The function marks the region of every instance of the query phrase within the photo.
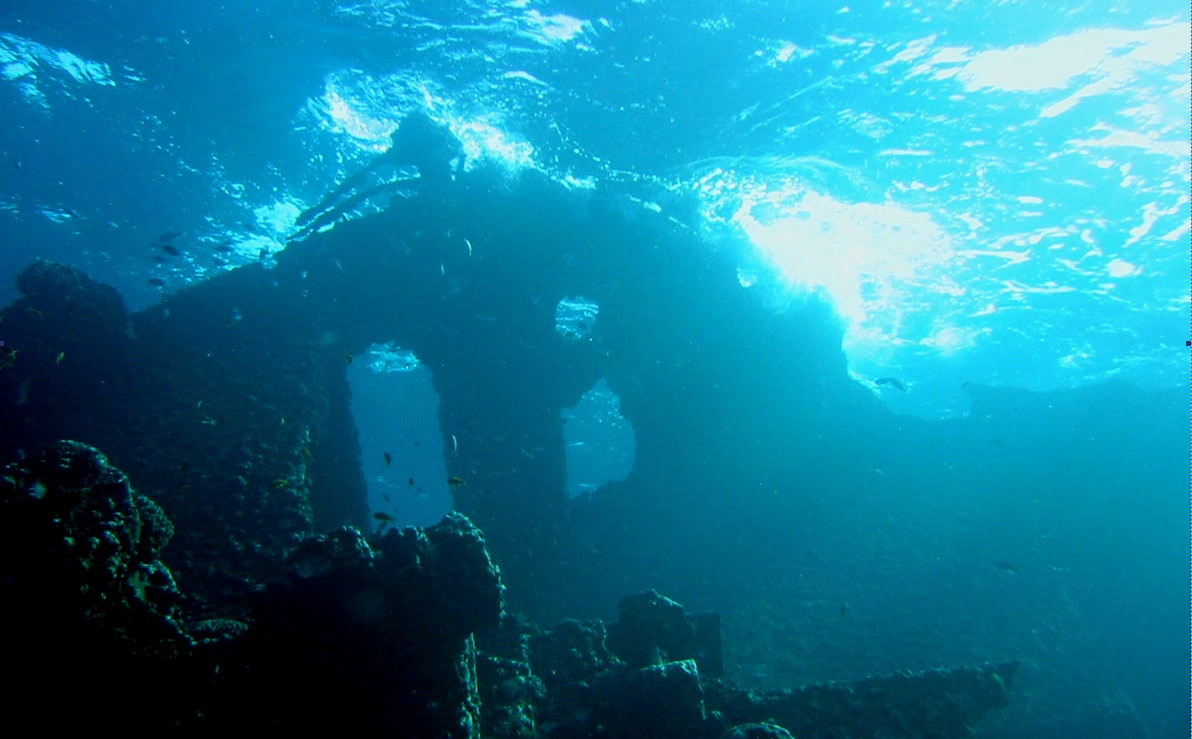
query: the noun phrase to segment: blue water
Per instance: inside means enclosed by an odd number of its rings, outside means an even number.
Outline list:
[[[896,374],[917,392],[882,392],[896,410],[931,417],[962,415],[968,401],[952,389],[964,381],[1044,389],[1074,387],[1114,376],[1157,388],[1183,382],[1187,359],[1180,349],[1188,311],[1188,20],[1181,3],[991,3],[980,9],[949,3],[755,3],[727,11],[715,3],[498,3],[428,2],[318,3],[300,11],[268,2],[217,9],[179,2],[167,10],[133,2],[90,4],[12,2],[0,11],[0,88],[7,120],[2,152],[9,172],[0,192],[9,276],[29,253],[67,257],[122,288],[136,306],[155,299],[152,275],[175,287],[283,248],[295,214],[383,148],[402,113],[424,108],[463,137],[472,162],[494,157],[580,183],[614,181],[699,195],[705,222],[725,247],[740,249],[741,279],[771,301],[802,292],[824,294],[844,319],[850,369],[863,381]],[[177,230],[186,257],[154,266],[149,242]]]
[[[418,109],[450,127],[465,145],[467,168],[496,163],[510,173],[535,169],[578,191],[599,186],[627,191],[652,208],[684,202],[709,248],[734,257],[740,286],[777,311],[804,300],[827,300],[839,322],[850,374],[899,414],[934,420],[962,418],[972,410],[965,383],[1039,391],[1080,390],[1113,379],[1156,393],[1187,387],[1189,311],[1189,8],[1183,2],[894,0],[849,2],[565,1],[177,2],[9,0],[0,7],[0,245],[0,302],[16,296],[11,278],[34,257],[64,260],[117,287],[134,310],[155,303],[162,294],[245,264],[270,260],[290,243],[298,214],[384,151],[401,117]],[[1117,541],[1101,517],[1054,520],[1039,512],[1081,503],[1053,496],[1024,472],[1021,488],[1000,509],[978,488],[965,506],[993,505],[999,528],[1058,542],[1100,535],[1107,547],[1060,555],[1037,567],[1010,562],[998,577],[1054,590],[1073,568],[1137,568],[1165,586],[1065,595],[1076,601],[1170,595],[1169,580],[1134,558],[1140,534]],[[356,409],[372,496],[416,480],[441,480],[442,434],[432,424],[384,438],[385,413],[433,419],[434,399],[425,378],[397,386],[362,361],[352,368],[356,393],[399,394],[404,400]],[[632,465],[631,435],[612,414],[616,442],[593,457],[572,456],[572,495],[588,494]],[[1172,475],[1115,471],[1144,500],[1135,509],[1144,528],[1186,513],[1186,490],[1171,488]],[[1162,686],[1116,685],[1103,699],[1142,703],[1187,676],[1151,658],[1158,653],[1187,657],[1186,642],[1140,647],[1136,674],[1163,674]],[[1090,462],[1129,442],[1105,427],[1067,440]],[[445,508],[447,492],[438,481],[418,503],[419,523]],[[576,451],[601,441],[581,420],[567,440]],[[1167,547],[1168,575],[1185,571],[1187,550]],[[353,218],[385,208],[380,198],[358,204]],[[1185,706],[1147,705],[1153,715],[1177,715]],[[1156,608],[1170,634],[1172,604]],[[385,465],[380,451],[407,455]],[[899,517],[909,512],[879,497]]]

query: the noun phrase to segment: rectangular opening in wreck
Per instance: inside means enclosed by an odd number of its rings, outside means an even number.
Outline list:
[[[606,483],[624,480],[633,468],[635,457],[635,437],[633,427],[620,411],[620,397],[609,386],[604,378],[600,379],[583,394],[575,406],[561,409],[560,415],[563,421],[566,459],[566,491],[569,498],[590,495]],[[557,301],[555,313],[555,328],[557,333],[569,342],[587,342],[601,311],[597,302],[582,296],[568,296]]]
[[[606,483],[624,480],[632,470],[635,459],[635,436],[632,424],[620,413],[620,398],[602,377],[584,394],[576,405],[561,411],[564,424],[564,438],[566,446],[567,494],[572,498],[583,495],[590,495]]]
[[[348,379],[351,389],[351,411],[356,425],[361,451],[361,468],[367,483],[369,509],[378,521],[391,519],[394,526],[430,526],[452,510],[452,499],[448,488],[442,435],[439,423],[439,398],[433,387],[431,372],[412,352],[391,344],[373,344],[348,367]]]

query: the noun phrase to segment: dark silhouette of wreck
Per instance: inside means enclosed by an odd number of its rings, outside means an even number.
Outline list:
[[[118,293],[66,265],[36,262],[17,278],[21,297],[0,314],[12,362],[0,372],[0,459],[15,460],[0,477],[5,534],[4,638],[17,656],[6,665],[7,684],[24,684],[10,710],[41,716],[64,672],[80,706],[67,723],[119,726],[138,713],[144,726],[188,732],[241,728],[362,729],[398,736],[784,736],[783,727],[799,737],[960,737],[987,711],[1005,705],[1015,663],[911,673],[762,694],[734,687],[722,677],[718,622],[649,591],[656,581],[681,591],[710,586],[744,567],[778,574],[789,536],[762,523],[791,517],[774,497],[724,493],[746,478],[798,492],[854,483],[854,464],[822,470],[802,460],[835,458],[856,439],[832,420],[849,413],[870,435],[856,455],[879,459],[899,432],[869,391],[847,378],[837,327],[823,305],[810,302],[775,312],[738,284],[732,254],[714,249],[686,223],[623,193],[568,189],[532,171],[511,175],[481,167],[396,198],[380,213],[347,221],[288,246],[271,269],[256,263],[166,295],[160,304],[129,316]],[[453,489],[457,514],[430,529],[371,531],[344,361],[377,341],[411,349],[433,372],[443,431],[459,440],[447,470],[468,483]],[[567,500],[561,414],[601,377],[617,392],[638,440],[633,474],[589,499]],[[578,341],[555,330],[555,304],[574,295],[600,304],[591,335]],[[590,618],[627,594],[618,623]],[[94,581],[96,557],[107,563],[105,579]],[[512,613],[560,626],[544,631]]]

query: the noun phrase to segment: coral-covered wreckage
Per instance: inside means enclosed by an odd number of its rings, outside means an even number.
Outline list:
[[[139,732],[217,733],[250,729],[360,731],[379,736],[463,737],[962,737],[982,714],[1005,705],[1015,663],[915,673],[761,693],[736,688],[720,676],[719,629],[714,615],[688,615],[680,605],[651,591],[624,598],[617,623],[567,620],[547,632],[506,612],[503,586],[479,528],[456,512],[430,528],[391,528],[370,538],[350,526],[302,540],[285,559],[285,575],[251,595],[248,623],[227,619],[188,620],[184,595],[159,557],[173,533],[170,520],[95,448],[67,440],[41,448],[0,472],[0,523],[6,699],[8,718],[22,723],[48,720],[61,729],[116,729],[134,722]]]
[[[0,585],[6,718],[14,725],[213,734],[250,728],[352,731],[408,737],[933,737],[963,737],[984,713],[1005,705],[1015,663],[933,670],[760,693],[736,687],[724,673],[718,617],[686,612],[651,586],[684,600],[683,588],[728,588],[759,561],[783,561],[789,502],[808,490],[851,485],[854,463],[817,478],[788,461],[787,446],[826,459],[833,419],[849,409],[878,435],[886,426],[872,398],[846,375],[838,331],[816,303],[777,312],[739,287],[735,263],[706,248],[697,232],[635,197],[567,188],[532,172],[513,178],[478,167],[425,192],[396,195],[387,207],[291,244],[272,265],[250,264],[163,296],[160,304],[129,315],[119,293],[66,265],[37,261],[18,275],[21,296],[0,312],[0,461]],[[412,349],[433,374],[443,433],[461,441],[447,471],[469,483],[453,489],[456,512],[428,529],[372,527],[344,360],[378,341]],[[588,499],[568,500],[561,414],[601,377],[617,392],[638,439],[633,473]],[[555,331],[555,305],[571,295],[599,303],[599,324],[583,341]],[[743,474],[789,487],[789,496],[712,495],[735,486]],[[626,594],[615,624],[590,617]]]

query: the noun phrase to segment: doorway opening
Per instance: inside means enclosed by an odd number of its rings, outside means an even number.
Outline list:
[[[439,398],[433,387],[431,371],[410,351],[390,343],[372,345],[348,367],[348,377],[352,393],[351,408],[361,447],[361,466],[367,484],[369,508],[378,523],[387,522],[393,526],[427,526],[435,524],[452,509],[452,499],[448,488],[442,435],[439,423]]]

